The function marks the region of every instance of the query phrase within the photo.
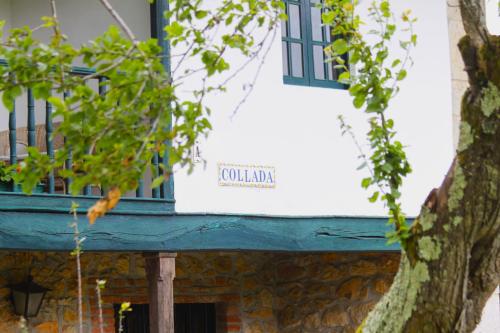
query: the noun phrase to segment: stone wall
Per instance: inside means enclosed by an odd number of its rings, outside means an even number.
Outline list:
[[[277,261],[277,297],[275,307],[278,317],[279,331],[288,333],[303,332],[352,332],[357,328],[368,312],[388,289],[399,264],[399,259],[398,255],[380,254],[324,254],[326,255],[288,256],[279,257]]]
[[[40,252],[24,253],[0,252],[0,333],[16,333],[21,331],[19,327],[20,321],[13,314],[8,285],[21,282],[27,277],[29,267],[36,283],[51,289],[47,294],[38,316],[31,320],[31,326],[36,333],[61,332],[76,332],[75,325],[77,321],[77,284],[75,259],[68,253],[46,253]],[[105,291],[107,299],[103,306],[105,321],[105,332],[114,332],[113,301],[119,303],[125,300],[140,303],[147,303],[146,292],[146,284],[143,269],[134,265],[137,256],[124,254],[90,254],[84,253],[82,257],[83,303],[83,308],[85,332],[96,332],[97,314],[95,291],[96,279],[100,278],[104,279],[109,278],[108,287]]]
[[[387,289],[398,266],[398,254],[376,254],[287,254],[267,253],[206,252],[202,253],[180,253],[176,260],[176,278],[174,282],[175,303],[215,303],[217,315],[217,333],[246,332],[250,333],[341,332],[353,332],[368,311]],[[29,265],[36,282],[52,289],[47,295],[40,313],[31,323],[34,333],[76,332],[75,325],[77,320],[76,303],[76,279],[74,258],[69,253],[22,253],[0,252],[0,333],[19,332],[19,319],[12,314],[8,285],[19,282],[26,276]],[[95,279],[107,279],[106,287],[103,292],[103,305],[105,332],[114,332],[114,321],[113,304],[126,301],[137,304],[147,303],[147,285],[144,268],[144,260],[140,254],[98,253],[83,253],[82,260],[84,291],[83,299],[85,323],[85,332],[98,332],[95,287]]]

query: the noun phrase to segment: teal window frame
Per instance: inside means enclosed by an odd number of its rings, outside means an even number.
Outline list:
[[[340,89],[347,89],[348,85],[339,82],[335,79],[330,77],[330,75],[336,78],[341,72],[337,69],[333,68],[333,64],[323,61],[323,71],[324,79],[316,79],[314,69],[314,47],[320,46],[323,48],[329,44],[326,27],[322,27],[322,41],[313,40],[313,33],[311,16],[312,8],[317,5],[310,0],[283,0],[286,6],[286,13],[289,14],[289,5],[295,5],[300,7],[300,38],[295,38],[290,36],[290,29],[291,22],[290,18],[282,23],[282,36],[281,40],[282,46],[282,61],[287,62],[283,64],[283,84]],[[302,77],[292,75],[292,56],[291,47],[292,43],[302,45]],[[286,60],[283,48],[286,48]],[[343,59],[347,62],[347,56]],[[331,72],[328,67],[330,65]]]

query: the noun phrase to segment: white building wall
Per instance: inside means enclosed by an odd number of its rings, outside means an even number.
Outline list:
[[[10,10],[10,0],[0,0],[0,20],[6,21],[6,23],[4,27],[4,33],[10,29],[10,23],[9,21],[11,8]]]
[[[86,43],[98,36],[108,29],[111,24],[116,25],[111,17],[103,8],[98,0],[60,0],[56,2],[59,17],[63,32],[68,36],[68,40],[76,46]],[[6,21],[9,27],[20,27],[25,26],[36,27],[42,23],[40,19],[43,16],[51,16],[50,5],[49,1],[29,0],[0,0],[0,19]],[[119,11],[136,35],[140,38],[148,38],[150,34],[150,22],[149,5],[147,1],[137,0],[111,0],[112,5]],[[26,127],[27,119],[26,104],[26,94],[17,99],[16,104],[17,111],[16,118],[18,127]],[[36,124],[42,124],[46,121],[43,101],[36,101]],[[8,130],[8,112],[0,102],[0,131]],[[40,30],[33,35],[43,41],[47,41],[51,31]]]
[[[360,188],[360,182],[367,170],[355,171],[361,163],[357,158],[358,152],[350,137],[342,137],[337,116],[342,113],[355,130],[359,140],[363,139],[367,128],[366,117],[352,106],[352,100],[347,91],[331,89],[284,85],[282,81],[281,40],[276,38],[251,96],[232,119],[232,112],[244,94],[243,86],[251,80],[251,71],[231,85],[229,93],[210,100],[214,130],[200,146],[207,168],[200,164],[191,176],[181,170],[175,174],[177,210],[181,212],[213,212],[300,215],[386,215],[385,207],[368,203],[366,199],[369,193]],[[402,86],[401,93],[392,103],[391,110],[399,130],[399,138],[406,146],[414,171],[405,182],[403,193],[404,210],[410,215],[416,215],[423,200],[432,188],[439,186],[452,160],[453,150],[452,142],[450,64],[445,0],[430,0],[411,2],[393,1],[395,13],[411,7],[418,20],[415,28],[420,44],[412,53],[415,64]],[[276,167],[276,187],[272,189],[218,186],[217,164],[222,162],[250,165],[262,165]],[[370,1],[363,1],[361,6],[366,6]]]
[[[89,41],[102,34],[111,25],[116,25],[111,17],[98,0],[56,0],[59,19],[64,33],[69,37],[69,41],[78,46]],[[138,38],[146,38],[150,36],[149,13],[149,5],[147,1],[138,0],[109,0],[113,6],[127,22]],[[26,25],[33,27],[40,24],[40,16],[50,16],[51,14],[49,1],[29,0],[11,0],[11,24],[14,28]],[[38,34],[37,37],[42,38],[47,35]]]
[[[495,291],[491,297],[486,304],[482,315],[481,321],[474,331],[474,333],[496,333],[500,332],[500,292],[498,286]]]

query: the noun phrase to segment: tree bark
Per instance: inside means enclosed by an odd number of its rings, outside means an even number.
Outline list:
[[[400,268],[390,289],[365,320],[358,331],[365,333],[400,332],[471,332],[480,321],[483,307],[500,281],[500,37],[488,35],[484,20],[484,2],[479,0],[461,0],[461,10],[467,35],[460,41],[459,46],[467,71],[470,85],[462,100],[459,144],[456,156],[445,179],[439,189],[433,190],[422,207],[421,212],[412,227],[412,233],[407,250],[402,253]]]

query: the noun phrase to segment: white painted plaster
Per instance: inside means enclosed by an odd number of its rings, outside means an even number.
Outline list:
[[[219,212],[300,215],[385,215],[385,209],[380,205],[374,205],[367,202],[368,193],[360,188],[360,182],[366,172],[355,171],[360,162],[357,158],[358,153],[351,139],[341,136],[337,116],[343,113],[361,141],[366,130],[366,117],[352,107],[351,98],[346,91],[330,89],[284,85],[282,81],[280,40],[278,35],[251,96],[231,121],[230,115],[244,93],[242,86],[251,80],[255,66],[230,86],[230,92],[210,100],[214,130],[202,145],[203,156],[207,162],[206,170],[200,165],[191,176],[182,171],[175,174],[177,209],[183,212]],[[430,190],[439,185],[452,159],[450,63],[449,59],[446,2],[428,0],[409,3],[401,0],[393,2],[395,11],[399,13],[410,6],[419,20],[415,28],[419,38],[419,45],[412,54],[415,64],[391,108],[403,143],[408,146],[408,154],[415,171],[406,181],[403,193],[405,211],[411,215],[417,214],[420,205]],[[265,189],[219,187],[217,183],[217,166],[219,162],[246,164],[268,165],[276,168],[276,189]]]
[[[500,291],[498,286],[495,291],[484,307],[482,316],[481,321],[474,331],[476,333],[496,333],[500,332]]]
[[[56,4],[63,32],[67,35],[70,42],[77,46],[88,42],[103,33],[114,22],[110,15],[103,9],[98,0],[58,0]],[[0,0],[0,19],[6,20],[10,27],[19,27],[27,25],[33,27],[41,24],[40,17],[50,15],[49,1],[17,0]],[[139,39],[150,36],[149,4],[145,1],[129,0],[113,0],[111,2],[130,26]],[[27,118],[26,107],[26,94],[16,99],[16,107],[18,111],[16,117],[18,127],[26,127]],[[41,124],[45,123],[44,102],[36,101],[36,123]],[[0,132],[8,129],[7,110],[0,104]],[[45,42],[50,34],[46,31],[38,31],[34,36]]]
[[[8,31],[10,28],[10,23],[9,21],[11,9],[10,8],[10,0],[0,0],[0,20],[5,21],[4,31]]]
[[[494,35],[500,35],[500,7],[499,0],[485,0],[486,2],[486,21],[489,32]]]

